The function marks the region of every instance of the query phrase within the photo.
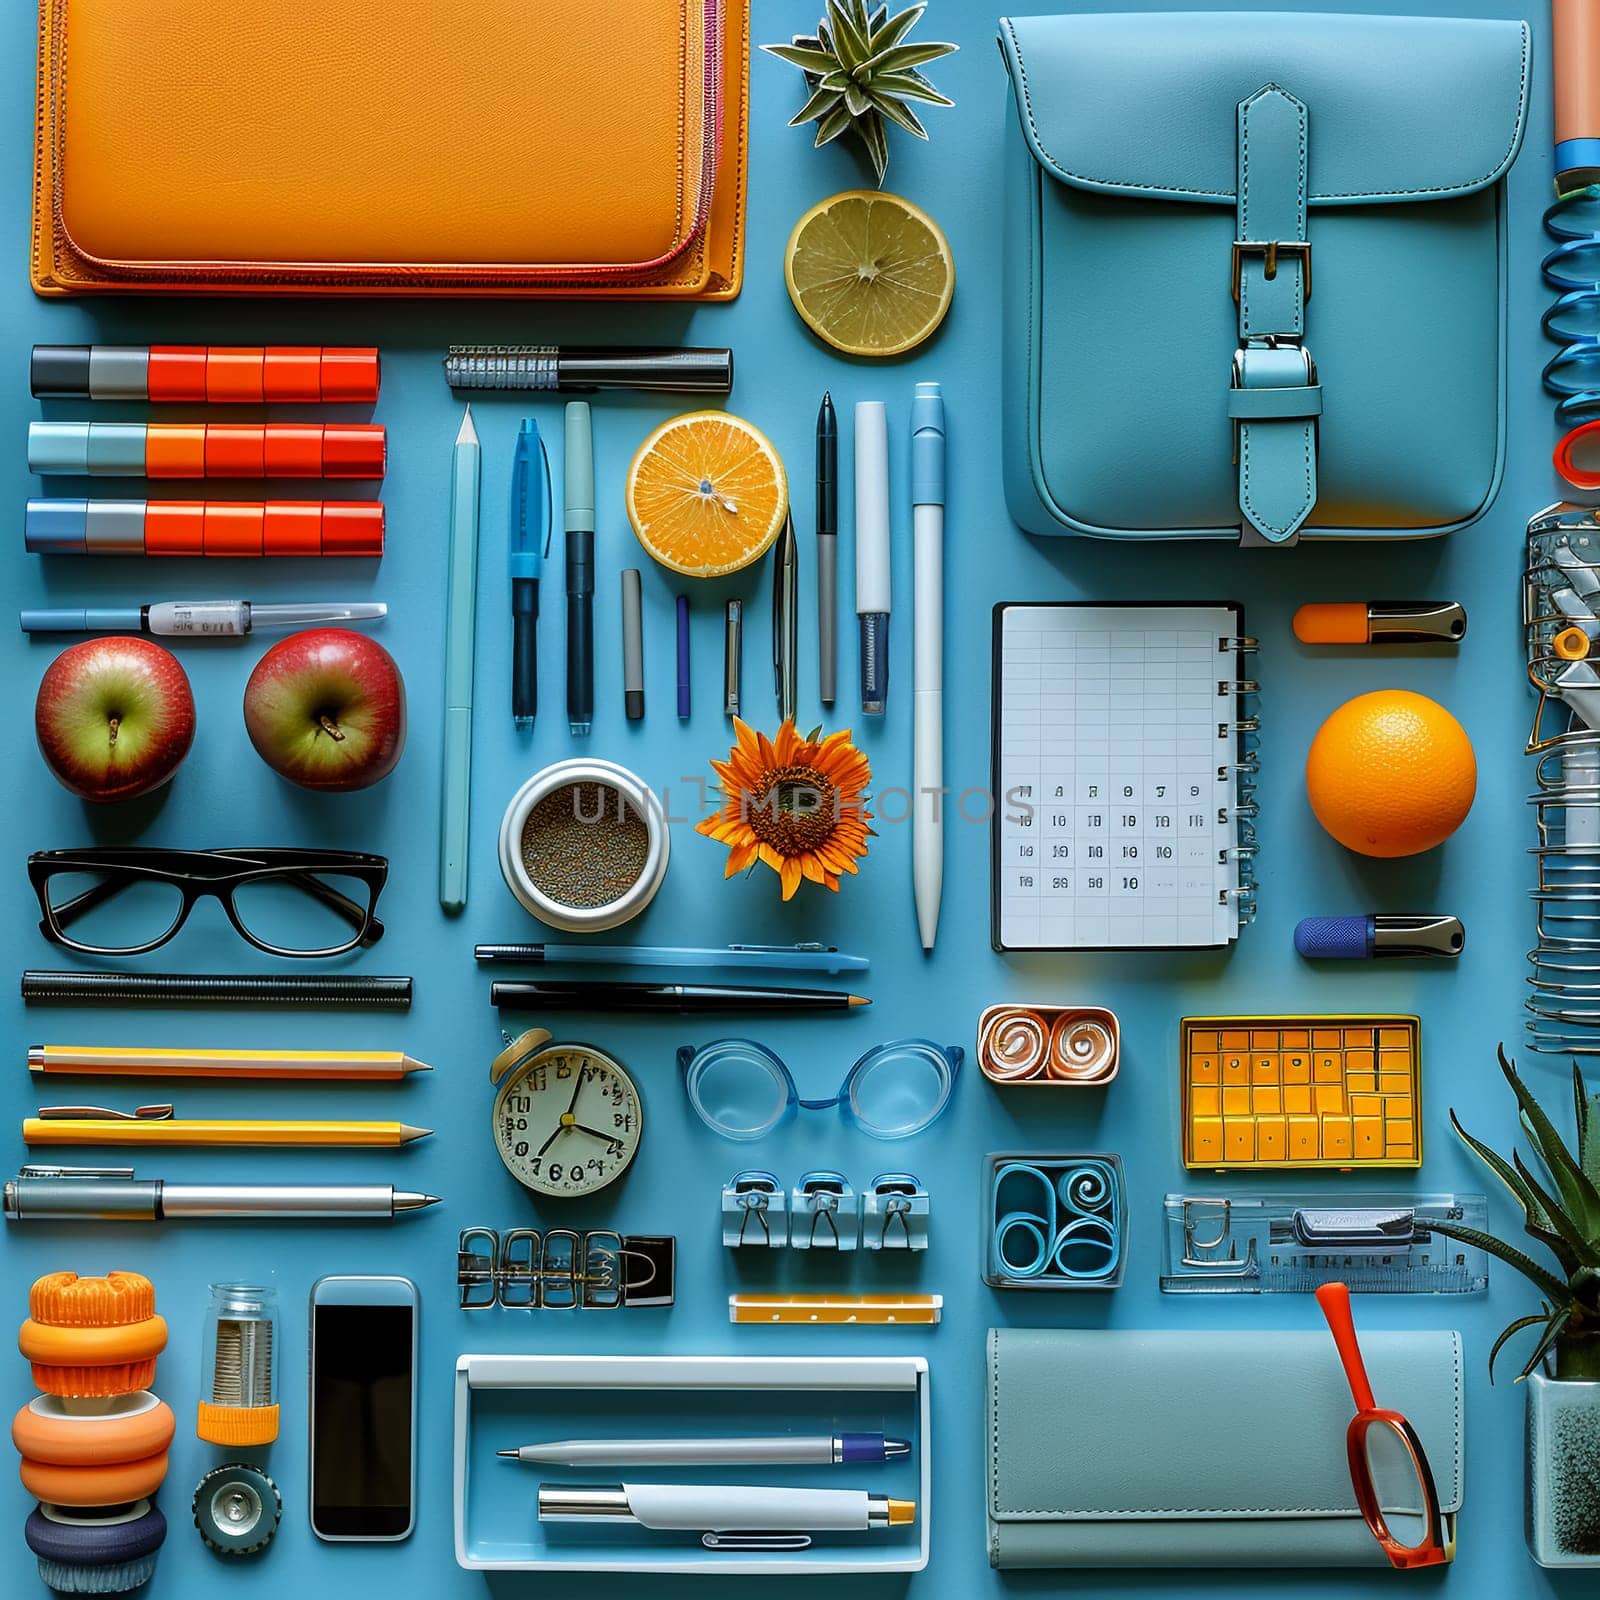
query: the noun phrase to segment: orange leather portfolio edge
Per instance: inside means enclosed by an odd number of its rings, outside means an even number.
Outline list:
[[[31,270],[39,295],[157,293],[460,296],[709,300],[732,298],[741,288],[746,195],[749,0],[568,0],[550,9],[494,0],[468,12],[448,0],[324,0],[310,9],[299,0],[41,0]]]

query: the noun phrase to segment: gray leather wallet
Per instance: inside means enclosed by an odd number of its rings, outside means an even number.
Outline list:
[[[1386,1557],[1356,1508],[1344,1442],[1354,1406],[1332,1341],[1326,1332],[1029,1330],[990,1329],[987,1366],[987,1509],[991,1565],[996,1567],[1387,1566]],[[1463,1398],[1461,1342],[1458,1332],[1363,1332],[1361,1343],[1378,1405],[1405,1413],[1421,1438],[1432,1469],[1451,1547],[1463,1487]]]

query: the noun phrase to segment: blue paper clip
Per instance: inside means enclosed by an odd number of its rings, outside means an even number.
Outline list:
[[[1120,1174],[1114,1161],[1090,1156],[1035,1161],[1007,1160],[995,1169],[991,1191],[993,1223],[991,1283],[1016,1283],[1040,1286],[1083,1287],[1112,1284],[1120,1278],[1123,1214]]]
[[[791,1195],[791,1247],[800,1250],[817,1249],[852,1251],[858,1247],[859,1219],[855,1191],[841,1172],[819,1170],[802,1174]]]
[[[786,1191],[774,1174],[757,1170],[746,1170],[735,1174],[723,1187],[721,1204],[723,1245],[729,1248],[756,1247],[785,1248],[790,1241]]]

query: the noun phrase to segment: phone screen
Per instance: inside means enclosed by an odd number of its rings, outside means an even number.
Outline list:
[[[402,1305],[314,1304],[312,1383],[312,1522],[322,1535],[351,1538],[392,1538],[405,1535],[412,1522],[413,1374],[414,1307]]]

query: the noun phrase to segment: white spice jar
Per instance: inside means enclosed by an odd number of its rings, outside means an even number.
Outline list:
[[[615,928],[641,913],[656,894],[668,867],[670,843],[664,810],[657,796],[636,774],[618,764],[598,759],[574,758],[549,765],[524,783],[508,804],[500,826],[498,852],[503,878],[522,907],[548,926],[571,933],[596,933]],[[645,837],[637,871],[624,882],[606,881],[642,826]],[[540,850],[541,833],[534,812],[544,805],[546,849]],[[529,871],[529,857],[536,859],[546,857],[537,871]],[[550,844],[558,829],[567,846]]]

